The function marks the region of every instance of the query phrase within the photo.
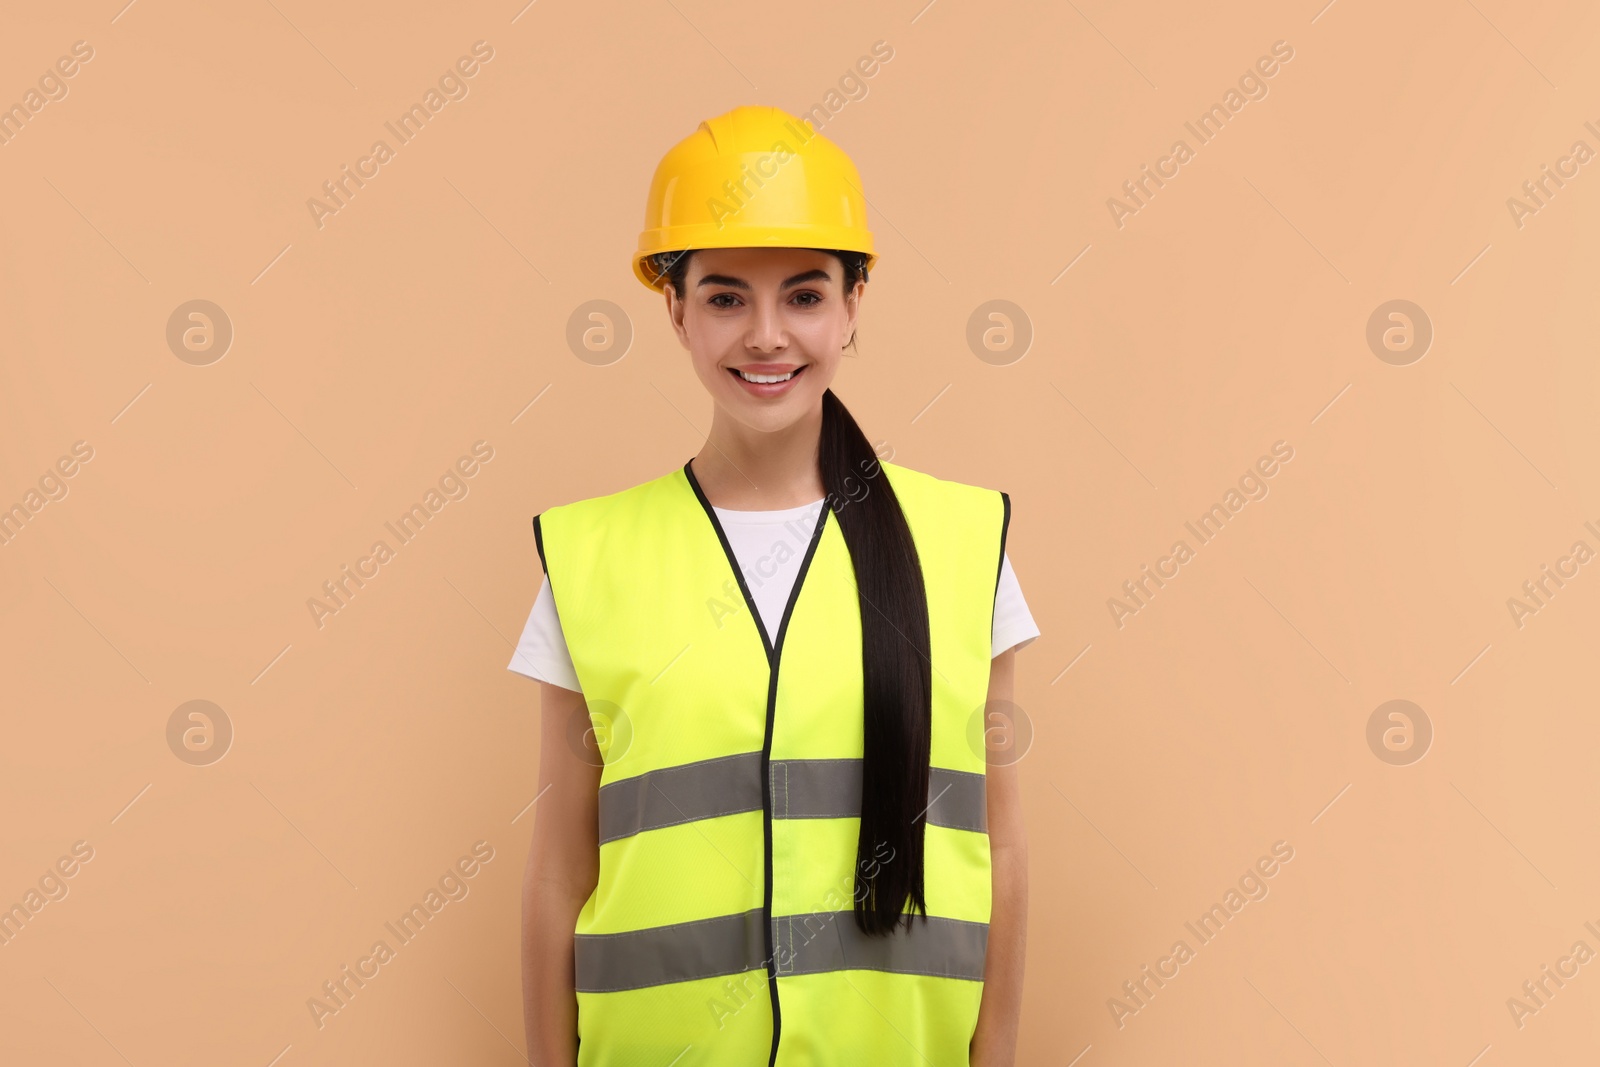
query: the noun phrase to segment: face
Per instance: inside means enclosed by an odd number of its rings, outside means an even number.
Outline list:
[[[853,334],[864,282],[858,281],[849,295],[842,290],[843,268],[837,256],[815,250],[787,248],[698,249],[690,257],[684,297],[680,302],[669,284],[666,288],[668,310],[681,344],[690,352],[695,371],[721,412],[752,429],[768,432],[785,428],[820,410],[821,398],[836,373],[843,349]]]

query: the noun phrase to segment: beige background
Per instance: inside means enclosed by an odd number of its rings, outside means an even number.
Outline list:
[[[106,2],[11,7],[0,42],[0,103],[19,101],[81,39],[94,54],[0,151],[0,507],[19,502],[78,440],[94,455],[0,552],[4,724],[0,904],[20,901],[79,840],[93,855],[0,951],[0,1061],[9,1064],[521,1063],[517,892],[535,809],[537,686],[504,669],[541,577],[528,519],[543,507],[636,484],[698,450],[710,410],[654,299],[628,272],[651,168],[697,121],[749,101],[808,110],[880,39],[895,53],[824,126],[860,165],[882,257],[838,392],[899,463],[1012,494],[1011,557],[1044,636],[1020,654],[1017,697],[1038,731],[1024,765],[1034,889],[1020,1063],[1568,1065],[1600,1052],[1600,963],[1591,961],[1519,1026],[1506,1002],[1581,941],[1600,953],[1595,681],[1600,565],[1590,561],[1519,628],[1506,603],[1581,540],[1600,551],[1596,345],[1600,162],[1590,162],[1519,228],[1506,201],[1600,128],[1600,12],[1583,3],[1071,4],[718,5],[703,2],[363,4]],[[457,899],[320,1028],[306,1005],[479,840],[494,850]],[[479,440],[494,454],[424,530],[319,629],[306,605]],[[306,205],[480,39],[494,57],[320,229]],[[1434,730],[1421,761],[1392,766],[1368,748],[1367,719],[1389,699],[1414,701]],[[168,317],[197,298],[223,308],[235,335],[222,359],[194,366],[167,347]],[[1423,358],[1392,366],[1367,346],[1368,318],[1396,298],[1421,306],[1435,334]],[[600,367],[568,349],[568,317],[592,299],[623,308],[634,335],[624,358]],[[168,720],[191,699],[217,704],[235,732],[222,760],[191,766],[168,745]],[[1294,454],[1209,545],[1184,530],[1280,440]],[[1295,856],[1203,947],[1185,930],[1280,840]],[[1294,53],[1208,145],[1185,130],[1279,40]],[[973,312],[996,298],[1023,310],[1032,346],[980,361],[965,340]],[[1120,628],[1106,602],[1183,537],[1195,557]],[[1106,203],[1181,137],[1195,156],[1120,228]],[[1120,1027],[1107,1003],[1182,938],[1195,957]]]

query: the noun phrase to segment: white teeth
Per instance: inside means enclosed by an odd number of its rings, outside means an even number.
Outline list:
[[[754,374],[739,370],[738,372],[743,379],[749,382],[759,384],[768,384],[786,381],[793,377],[795,372],[793,371],[781,375],[765,374]]]

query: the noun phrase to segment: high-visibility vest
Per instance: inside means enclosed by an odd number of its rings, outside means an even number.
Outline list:
[[[849,550],[829,506],[795,539],[800,571],[776,634],[767,635],[730,545],[690,466],[613,494],[548,508],[534,519],[536,538],[566,642],[605,757],[599,793],[599,881],[576,919],[574,956],[580,1067],[858,1067],[863,1064],[966,1065],[981,998],[992,896],[983,734],[995,599],[1010,511],[1008,495],[881,462],[873,477],[888,477],[914,537],[928,599],[932,704],[929,804],[923,817],[926,913],[886,938],[863,935],[853,917],[862,780],[863,724],[861,609]],[[885,848],[873,860],[896,862]]]

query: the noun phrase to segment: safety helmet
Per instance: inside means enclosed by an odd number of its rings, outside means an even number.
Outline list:
[[[876,263],[872,234],[866,227],[866,205],[857,168],[843,150],[801,120],[777,107],[743,106],[702,122],[695,132],[672,147],[655,168],[632,268],[642,283],[658,291],[666,282],[649,258],[657,253],[731,247],[792,247],[854,251],[865,254],[867,271]]]

